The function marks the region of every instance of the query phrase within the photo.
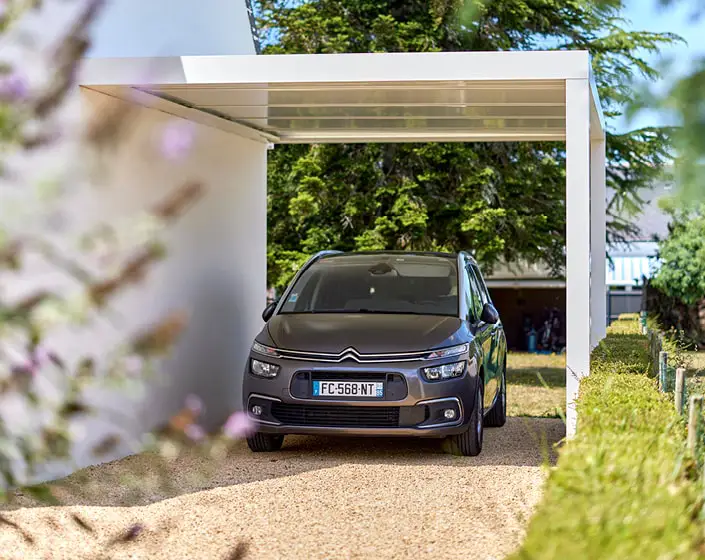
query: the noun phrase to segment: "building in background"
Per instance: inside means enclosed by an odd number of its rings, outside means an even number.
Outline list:
[[[564,328],[566,307],[565,280],[553,277],[546,267],[516,264],[511,266],[499,266],[487,280],[493,299],[502,317],[510,348],[529,351],[529,333],[533,327],[537,341],[537,349],[541,350],[541,338],[545,332],[547,323],[559,332],[550,334],[560,339],[565,340]],[[640,312],[643,280],[651,277],[658,266],[656,238],[664,238],[668,232],[668,216],[659,208],[659,200],[671,194],[673,184],[664,180],[643,195],[644,205],[641,214],[631,219],[641,232],[627,242],[608,248],[606,272],[607,294],[607,324],[611,323],[620,313]],[[550,319],[557,314],[561,317],[558,325]]]
[[[609,324],[622,313],[640,312],[643,284],[644,279],[652,277],[658,266],[656,240],[667,236],[669,217],[659,207],[660,200],[671,195],[673,184],[668,181],[662,181],[655,185],[653,189],[644,195],[644,204],[642,212],[634,221],[641,232],[628,243],[620,244],[608,250],[607,277],[607,319]]]

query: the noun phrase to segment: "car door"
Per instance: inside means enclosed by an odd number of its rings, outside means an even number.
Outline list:
[[[504,345],[503,327],[501,320],[489,326],[491,340],[490,349],[487,358],[488,381],[486,381],[485,402],[487,407],[491,406],[495,397],[501,388],[501,377],[504,366],[504,356],[505,352]],[[479,286],[483,306],[488,303],[493,305],[489,292],[477,265],[471,263],[471,270]]]
[[[466,261],[465,266],[470,292],[470,296],[472,303],[473,313],[472,322],[474,335],[478,345],[481,347],[483,356],[483,366],[485,382],[484,404],[491,402],[496,392],[496,380],[492,382],[496,375],[492,369],[492,364],[490,360],[492,349],[492,325],[481,322],[480,318],[483,306],[482,295],[480,285],[477,278],[474,273],[470,262]],[[490,395],[490,399],[488,402],[488,391]]]

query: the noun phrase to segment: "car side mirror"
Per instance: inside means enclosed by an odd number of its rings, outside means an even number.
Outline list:
[[[495,307],[490,303],[486,303],[483,307],[482,312],[480,318],[481,321],[487,324],[495,324],[500,320],[499,314]]]
[[[275,300],[268,305],[267,306],[262,313],[262,319],[266,322],[271,318],[276,308],[278,301],[279,300]]]

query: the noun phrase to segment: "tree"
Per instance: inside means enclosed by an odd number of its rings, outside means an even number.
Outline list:
[[[269,283],[281,287],[306,257],[318,249],[398,249],[471,250],[487,270],[500,261],[546,262],[558,276],[564,267],[565,229],[565,149],[563,143],[514,143],[280,146],[270,153],[269,172]],[[630,77],[636,73],[650,80],[657,76],[642,57],[677,39],[674,35],[623,31],[620,16],[623,1],[589,2],[582,0],[474,0],[463,6],[459,0],[310,0],[306,1],[260,0],[257,11],[261,40],[267,53],[301,53],[561,49],[590,49],[595,75],[608,120],[620,116],[631,96]],[[634,227],[618,216],[641,205],[640,191],[652,185],[668,155],[669,129],[646,128],[625,134],[608,133],[608,185],[616,194],[608,206],[608,241],[635,234]]]
[[[666,209],[672,217],[669,227],[669,235],[659,242],[659,257],[661,262],[659,270],[653,280],[654,285],[670,297],[676,298],[690,306],[697,304],[705,298],[705,205],[683,209],[682,205],[674,204],[672,200],[670,204]]]
[[[658,255],[661,262],[658,270],[647,286],[647,310],[657,318],[662,328],[676,330],[688,341],[699,346],[705,342],[705,204],[690,204],[680,194],[662,202],[663,209],[670,214],[669,235],[664,239],[659,241]]]

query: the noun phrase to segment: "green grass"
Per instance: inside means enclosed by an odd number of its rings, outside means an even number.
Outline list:
[[[686,352],[685,358],[687,366],[687,393],[690,395],[701,394],[705,394],[705,352]]]
[[[559,417],[561,412],[565,409],[565,355],[547,355],[509,352],[507,363],[507,413],[511,416]]]
[[[544,497],[531,521],[522,548],[512,556],[512,560],[594,559],[647,560],[699,558],[702,553],[703,526],[698,517],[701,507],[702,488],[693,472],[692,462],[685,455],[685,430],[682,418],[676,414],[670,397],[658,392],[654,379],[643,374],[649,371],[649,355],[645,337],[640,335],[637,321],[633,318],[622,320],[609,329],[608,336],[594,352],[590,376],[581,381],[578,403],[578,434],[561,449],[557,465],[552,471],[546,484]]]

